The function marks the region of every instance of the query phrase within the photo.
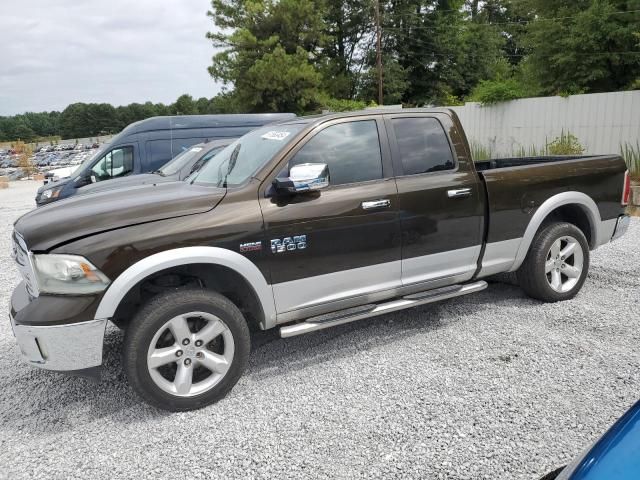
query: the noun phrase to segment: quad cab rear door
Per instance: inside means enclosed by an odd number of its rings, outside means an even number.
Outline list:
[[[398,207],[402,241],[401,251],[402,263],[402,283],[404,287],[415,286],[416,291],[464,282],[473,278],[482,249],[484,222],[484,187],[468,156],[462,135],[449,115],[438,113],[400,113],[385,115],[384,119],[391,150],[398,191]]]

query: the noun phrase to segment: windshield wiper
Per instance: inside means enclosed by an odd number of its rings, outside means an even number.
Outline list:
[[[222,185],[223,188],[227,188],[227,179],[232,170],[235,168],[236,163],[239,153],[242,144],[238,144],[234,149],[231,154],[229,158],[228,167]]]
[[[163,177],[167,176],[166,175],[162,170],[157,170],[150,173],[155,174],[157,174]]]

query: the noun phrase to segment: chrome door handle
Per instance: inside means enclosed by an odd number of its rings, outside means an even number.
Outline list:
[[[462,189],[448,190],[447,193],[448,198],[454,198],[467,197],[471,195],[471,188],[464,188]]]
[[[368,201],[362,202],[361,207],[362,205],[362,209],[367,210],[382,208],[388,208],[391,204],[390,200],[386,199],[382,199],[380,200]]]

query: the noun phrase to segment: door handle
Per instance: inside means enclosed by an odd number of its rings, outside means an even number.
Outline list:
[[[381,200],[368,201],[362,202],[361,207],[362,205],[362,209],[367,210],[382,208],[386,208],[390,207],[391,203],[390,200],[386,199],[379,199]]]
[[[463,189],[448,190],[447,193],[448,198],[452,198],[469,197],[471,194],[471,188],[461,188]]]

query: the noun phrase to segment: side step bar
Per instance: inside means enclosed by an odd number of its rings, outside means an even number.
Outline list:
[[[280,337],[287,338],[343,324],[392,312],[477,292],[485,289],[489,285],[484,281],[478,281],[473,283],[446,287],[410,295],[383,303],[335,312],[331,314],[310,318],[303,322],[280,328]]]

